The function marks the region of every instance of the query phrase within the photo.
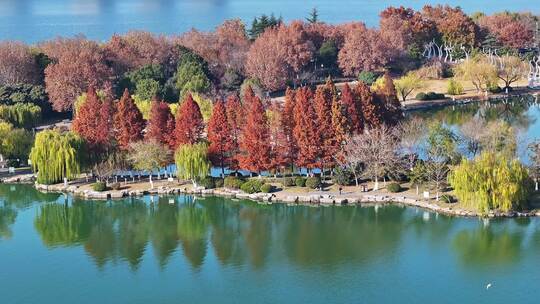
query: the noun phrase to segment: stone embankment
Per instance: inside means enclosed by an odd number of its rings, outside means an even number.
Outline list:
[[[68,192],[87,199],[92,199],[103,200],[146,195],[164,195],[183,194],[207,196],[215,196],[239,199],[251,200],[263,204],[283,203],[292,206],[297,205],[316,206],[345,206],[349,205],[366,206],[393,204],[405,206],[416,207],[447,215],[466,217],[523,217],[540,216],[540,211],[518,212],[513,211],[505,213],[501,212],[490,212],[487,214],[482,214],[472,211],[454,207],[455,204],[449,204],[445,207],[428,200],[421,200],[396,194],[383,194],[379,195],[360,193],[355,193],[348,196],[336,196],[328,194],[308,194],[299,195],[281,192],[248,194],[238,190],[232,190],[223,188],[215,189],[192,188],[184,186],[177,186],[173,187],[163,186],[152,189],[144,190],[115,190],[103,192],[99,192],[91,190],[84,190],[80,187],[75,185],[68,185],[66,188],[63,184],[53,185],[44,185],[36,184],[35,186],[38,190],[54,192]]]
[[[13,183],[28,184],[32,184],[35,182],[35,178],[34,174],[20,174],[16,175],[3,177],[0,177],[0,183]]]

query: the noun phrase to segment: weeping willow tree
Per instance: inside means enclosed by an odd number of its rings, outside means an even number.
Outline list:
[[[196,186],[196,181],[205,177],[210,173],[211,164],[208,158],[208,146],[204,143],[199,143],[197,144],[181,146],[175,153],[175,161],[177,169],[177,176],[182,179],[191,180],[194,186]]]
[[[465,160],[453,170],[449,176],[449,181],[454,190],[459,200],[465,205],[475,209],[484,214],[491,210],[499,210],[505,212],[519,208],[526,207],[527,201],[530,195],[531,183],[528,172],[525,166],[515,159],[510,161],[502,154],[497,154],[493,152],[484,152],[479,157],[474,160]]]
[[[30,153],[30,158],[33,170],[37,173],[37,182],[43,184],[51,184],[61,182],[64,178],[71,179],[77,176],[81,171],[83,164],[83,151],[84,141],[78,136],[71,132],[62,133],[57,130],[47,130],[37,134],[33,147]]]
[[[30,128],[36,125],[41,121],[42,117],[42,111],[40,107],[36,105],[28,103],[17,103],[13,105],[0,105],[0,119],[8,122],[12,124],[16,127]]]

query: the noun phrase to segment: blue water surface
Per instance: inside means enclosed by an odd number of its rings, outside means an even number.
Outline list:
[[[379,12],[388,6],[406,6],[418,9],[427,4],[449,4],[453,6],[460,6],[468,13],[479,11],[490,13],[507,10],[514,11],[530,11],[540,13],[539,1],[529,0],[480,0],[470,1],[462,0],[432,1],[422,0],[414,1],[337,0],[333,1],[323,0],[292,1],[288,0],[1,0],[0,5],[0,39],[15,39],[31,43],[60,36],[70,36],[81,33],[92,39],[107,40],[113,33],[123,33],[129,30],[136,29],[151,31],[156,33],[171,34],[183,32],[193,28],[204,30],[212,29],[226,19],[240,18],[249,25],[255,16],[273,13],[277,16],[282,16],[286,21],[305,18],[310,10],[315,6],[319,11],[321,20],[331,23],[337,23],[353,21],[363,21],[370,26],[377,26]]]

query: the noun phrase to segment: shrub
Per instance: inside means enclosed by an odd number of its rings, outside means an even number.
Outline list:
[[[230,176],[229,176],[225,178],[224,182],[224,186],[225,188],[234,189],[240,189],[244,181],[236,177]]]
[[[93,190],[98,192],[102,192],[107,190],[107,187],[105,182],[97,182],[92,185]]]
[[[20,167],[20,160],[18,159],[10,159],[6,161],[6,163],[8,167],[12,167],[16,168]]]
[[[440,201],[441,201],[447,204],[450,204],[455,202],[455,198],[453,196],[449,195],[445,195],[447,194],[443,195],[442,195],[439,197]]]
[[[445,98],[445,95],[443,94],[441,94],[433,92],[428,92],[427,95],[428,100],[432,100],[443,99]]]
[[[401,192],[403,190],[400,184],[393,182],[395,183],[392,183],[388,184],[386,188],[389,192],[394,193]]]
[[[274,191],[274,186],[270,184],[263,184],[260,188],[261,192],[266,193],[270,193]]]
[[[306,183],[306,179],[302,177],[297,177],[295,180],[295,185],[298,187],[305,187]]]
[[[320,177],[310,177],[308,178],[307,179],[305,183],[308,188],[312,189],[316,189],[320,187],[321,185],[321,181]]]
[[[250,194],[254,193],[261,192],[261,188],[263,184],[263,182],[258,180],[252,179],[251,179],[241,185],[241,190],[245,192]]]
[[[119,190],[121,188],[121,184],[117,182],[118,183],[112,183],[110,186],[111,189],[115,190]]]
[[[334,172],[333,178],[332,179],[335,184],[342,186],[346,186],[350,185],[353,181],[354,179],[353,174],[348,168],[342,167],[337,167]]]
[[[374,72],[368,71],[363,71],[358,74],[358,79],[360,82],[364,82],[366,85],[371,86],[376,81],[378,77],[377,76]]]
[[[495,83],[490,83],[487,88],[490,93],[496,93],[494,94],[500,93],[502,92],[502,88]]]
[[[421,92],[417,94],[416,97],[417,100],[426,100],[426,94],[422,92]]]
[[[416,99],[421,100],[433,100],[444,99],[446,95],[433,92],[431,92],[425,93],[421,92],[416,95]]]
[[[450,79],[447,86],[447,93],[450,95],[459,95],[463,94],[464,90],[463,86],[457,81],[453,79]]]
[[[206,189],[212,189],[216,188],[215,180],[210,176],[207,176],[197,181],[198,185],[203,187]]]
[[[295,180],[292,180],[294,179],[290,177],[286,177],[281,180],[281,184],[285,187],[291,187],[295,185]]]
[[[224,180],[222,178],[218,178],[214,180],[215,184],[215,187],[218,188],[222,188],[224,185]]]
[[[451,70],[450,66],[446,63],[440,60],[433,60],[416,71],[417,75],[424,79],[440,79],[451,76]]]

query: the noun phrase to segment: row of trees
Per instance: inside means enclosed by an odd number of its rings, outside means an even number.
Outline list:
[[[425,44],[434,41],[440,45],[452,46],[455,58],[463,57],[462,46],[468,50],[483,47],[512,50],[533,46],[535,17],[530,14],[517,14],[505,13],[486,16],[482,14],[466,15],[461,9],[448,6],[427,6],[418,11],[402,7],[389,7],[380,13],[380,23],[377,29],[368,28],[361,22],[333,25],[321,22],[316,13],[311,15],[308,22],[296,21],[286,24],[280,19],[264,16],[256,18],[249,32],[240,20],[228,20],[211,32],[193,30],[176,37],[157,36],[144,32],[133,32],[123,35],[115,35],[107,42],[100,44],[82,37],[54,39],[31,46],[9,41],[0,43],[0,85],[13,87],[22,84],[33,86],[44,85],[55,111],[72,111],[74,101],[91,86],[101,89],[113,89],[118,98],[126,87],[142,99],[149,99],[155,95],[174,103],[188,91],[195,93],[215,93],[238,90],[245,78],[252,78],[251,85],[257,82],[267,91],[283,89],[288,85],[302,83],[317,75],[317,70],[356,77],[360,71],[375,71],[387,68],[406,70],[420,62]]]
[[[361,82],[355,89],[345,85],[340,92],[331,80],[314,91],[306,87],[287,91],[284,104],[263,102],[249,87],[245,89],[243,102],[235,95],[231,95],[224,101],[218,100],[206,125],[199,106],[188,92],[174,116],[168,104],[155,98],[153,102],[147,122],[126,89],[121,99],[115,103],[106,93],[101,99],[93,87],[88,91],[85,98],[78,107],[73,124],[73,135],[68,135],[53,131],[39,133],[31,157],[33,164],[38,171],[39,181],[46,183],[58,182],[63,177],[70,178],[75,176],[67,171],[68,166],[75,175],[89,165],[97,175],[112,175],[116,171],[122,169],[156,170],[170,164],[174,150],[179,177],[196,180],[207,175],[210,167],[209,160],[214,165],[224,169],[237,170],[242,169],[259,173],[263,171],[282,171],[289,167],[316,168],[329,169],[335,167],[341,156],[342,147],[349,136],[383,124],[396,125],[402,116],[392,79],[386,74],[383,86],[373,91]],[[88,157],[78,164],[68,163],[65,155],[80,155],[68,149],[83,150]],[[48,148],[56,145],[65,146],[66,150],[55,148],[50,153]],[[65,175],[54,173],[40,173],[59,169]],[[85,141],[83,147],[74,137]],[[49,160],[64,162],[61,166]]]

